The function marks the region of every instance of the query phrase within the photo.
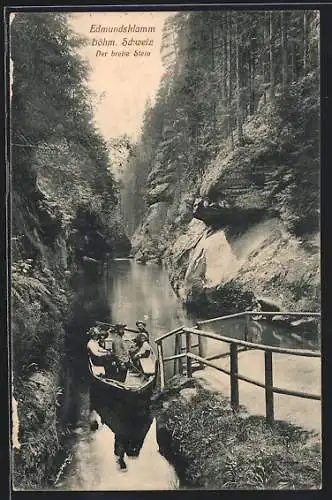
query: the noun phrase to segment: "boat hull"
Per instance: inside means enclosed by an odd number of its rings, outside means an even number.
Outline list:
[[[136,405],[139,400],[146,401],[150,398],[156,385],[157,375],[157,370],[152,374],[146,377],[142,377],[140,383],[136,388],[128,387],[120,382],[110,379],[106,379],[96,375],[94,368],[95,367],[89,357],[89,368],[91,387],[94,393],[106,401],[110,401],[120,398],[129,402],[134,402]]]

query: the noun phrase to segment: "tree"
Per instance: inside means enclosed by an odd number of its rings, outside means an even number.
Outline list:
[[[94,125],[90,93],[87,83],[89,68],[76,51],[86,42],[69,28],[68,15],[61,13],[17,13],[11,27],[11,55],[14,65],[12,108],[12,135],[13,151],[12,158],[13,190],[27,197],[26,203],[33,209],[34,198],[42,198],[47,194],[40,191],[40,186],[47,187],[48,199],[57,203],[65,219],[73,218],[77,206],[84,202],[93,211],[98,211],[106,226],[116,203],[116,185],[109,169],[109,162],[106,144]],[[61,198],[67,188],[72,190],[72,196]],[[61,188],[61,179],[66,181]],[[73,195],[77,189],[77,196]]]
[[[144,176],[147,181],[145,191],[152,204],[158,202],[156,196],[149,197],[150,192],[156,193],[156,186],[163,186],[163,195],[169,191],[173,193],[167,198],[174,208],[185,190],[188,179],[198,183],[211,162],[225,145],[235,151],[239,145],[246,146],[248,122],[265,121],[271,137],[271,151],[277,146],[287,160],[290,150],[296,158],[303,145],[300,139],[297,143],[298,152],[294,151],[286,131],[297,127],[310,130],[309,124],[315,117],[315,105],[303,116],[297,107],[299,103],[294,96],[315,100],[316,96],[309,80],[314,78],[317,85],[319,58],[319,17],[316,11],[209,11],[178,13],[168,19],[163,35],[163,50],[167,63],[154,106],[147,110],[142,130],[142,137],[139,143],[140,159],[133,162],[131,171],[134,178],[140,177],[141,161],[144,156]],[[286,102],[293,111],[292,117],[285,118]],[[313,126],[309,136],[315,132]],[[173,186],[166,187],[173,181]]]

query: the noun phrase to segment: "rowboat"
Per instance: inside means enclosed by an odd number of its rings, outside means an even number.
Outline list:
[[[133,399],[149,397],[151,395],[156,383],[157,375],[157,357],[151,344],[149,344],[151,349],[149,357],[139,359],[138,363],[138,367],[131,365],[128,370],[124,383],[111,378],[106,377],[104,366],[98,366],[94,364],[90,356],[88,356],[89,370],[94,388],[104,393],[105,397],[112,396],[128,397]],[[124,343],[129,347],[133,343],[133,339],[138,331],[125,328],[123,339]]]

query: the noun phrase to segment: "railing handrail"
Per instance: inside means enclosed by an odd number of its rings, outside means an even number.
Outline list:
[[[213,323],[217,321],[230,319],[244,316],[248,313],[244,311],[241,312],[240,312],[224,316],[217,317],[205,320],[199,321],[197,321],[197,324],[202,325],[202,324]],[[256,315],[260,313],[255,313]]]
[[[182,360],[186,358],[186,370],[187,378],[191,378],[193,371],[192,361],[198,362],[200,367],[209,366],[230,376],[231,405],[234,410],[239,410],[239,380],[264,388],[265,392],[266,421],[270,424],[274,422],[274,393],[281,394],[315,400],[321,400],[321,395],[281,388],[273,384],[273,353],[310,357],[321,358],[321,352],[301,349],[287,348],[260,344],[234,338],[207,331],[201,329],[201,325],[231,318],[245,317],[245,338],[247,338],[248,316],[267,315],[320,317],[321,313],[309,312],[303,312],[267,311],[245,311],[239,313],[196,323],[196,328],[183,326],[175,329],[155,339],[157,345],[160,370],[160,382],[162,391],[165,386],[165,377],[164,362],[173,361],[176,371],[176,363],[180,366],[179,370],[181,371]],[[264,367],[265,383],[239,373],[238,366],[238,354],[240,350],[238,346],[251,349],[259,350],[264,352]],[[212,358],[203,358],[201,349],[203,338],[208,338],[229,344],[230,368],[219,366],[212,362]],[[163,340],[175,334],[175,355],[163,357]],[[197,335],[198,343],[195,347],[199,346],[199,356],[190,351],[193,347],[191,340],[191,335]],[[185,347],[183,346],[182,337],[183,333],[185,337]],[[181,343],[186,352],[182,352]]]
[[[160,336],[155,339],[154,338],[154,342],[158,344],[161,341],[165,339],[170,336],[180,332],[183,331],[184,326],[182,326],[168,332],[167,333]]]
[[[251,316],[277,316],[275,315],[284,316],[292,316],[315,317],[321,317],[321,312],[302,312],[280,311],[242,311],[244,312],[235,313],[230,315],[222,316],[210,319],[199,321],[198,320],[196,324],[199,326],[213,323],[219,321],[240,317]],[[172,335],[184,330],[185,326],[181,326],[166,333],[153,340],[157,343]]]
[[[283,348],[279,347],[260,344],[258,344],[242,340],[211,333],[211,332],[200,330],[194,328],[184,327],[183,332],[191,333],[200,336],[205,337],[224,342],[231,344],[235,344],[256,349],[265,351],[269,351],[278,353],[287,354],[297,355],[311,357],[321,357],[321,353],[319,352],[307,350]]]
[[[321,317],[321,312],[312,312],[278,311],[244,311],[242,312],[236,313],[229,315],[217,317],[210,319],[199,321],[196,323],[199,325],[210,324],[219,321],[221,321],[238,317],[251,316],[292,316],[315,317]]]
[[[321,396],[317,394],[307,393],[300,391],[296,391],[289,389],[282,388],[275,386],[271,386],[274,393],[282,394],[287,395],[299,397],[307,399],[317,400],[321,400]],[[214,363],[212,363],[205,359],[190,352],[185,355],[192,359],[200,362],[205,365],[215,369],[229,375],[231,374],[231,370],[219,366]],[[239,380],[241,380],[265,389],[267,385],[259,381],[246,376],[239,373],[233,375]]]

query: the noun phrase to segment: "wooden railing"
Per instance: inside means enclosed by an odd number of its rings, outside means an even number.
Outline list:
[[[174,373],[182,373],[181,369],[183,361],[185,361],[186,375],[189,379],[193,375],[193,361],[198,362],[200,368],[206,366],[213,368],[230,376],[230,388],[231,404],[234,410],[239,410],[239,379],[246,382],[265,389],[266,420],[271,424],[274,420],[274,393],[316,400],[321,400],[320,395],[281,388],[273,385],[273,374],[272,357],[274,353],[311,357],[321,357],[320,352],[309,350],[278,347],[254,343],[247,340],[236,339],[201,329],[203,325],[238,317],[263,316],[287,316],[320,317],[320,313],[264,312],[248,311],[244,312],[199,322],[196,328],[180,327],[155,339],[158,349],[161,389],[165,387],[165,362],[174,361]],[[252,349],[264,351],[265,365],[264,369],[265,377],[264,382],[250,378],[239,373],[238,362],[238,354],[241,349]],[[212,358],[203,357],[202,338],[215,340],[229,344],[230,370],[213,363]],[[175,355],[163,357],[163,340],[175,335]],[[192,335],[198,336],[198,344],[192,345]],[[191,352],[194,347],[198,347],[198,355]],[[185,345],[182,347],[182,335],[185,335]]]

